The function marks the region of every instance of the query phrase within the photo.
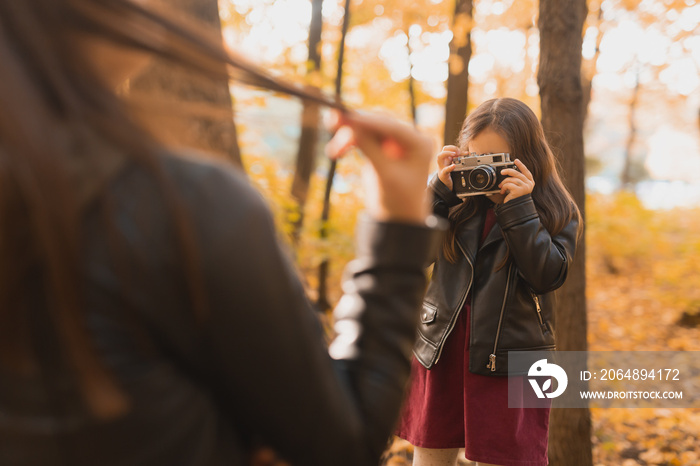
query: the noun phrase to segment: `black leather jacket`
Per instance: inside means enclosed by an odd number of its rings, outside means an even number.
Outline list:
[[[85,297],[89,329],[102,357],[129,398],[130,410],[123,416],[107,423],[87,415],[73,381],[50,339],[38,341],[38,354],[45,356],[43,373],[23,377],[0,370],[0,465],[72,465],[184,465],[201,466],[250,464],[245,454],[255,445],[270,446],[293,465],[376,465],[394,425],[410,369],[411,349],[426,281],[424,266],[441,235],[432,227],[363,221],[358,228],[357,258],[347,266],[343,297],[336,310],[338,338],[328,350],[323,342],[322,331],[292,265],[278,244],[272,218],[262,198],[233,169],[164,155],[161,165],[194,225],[209,311],[199,323],[190,305],[175,229],[168,205],[149,172],[131,164],[119,169],[107,186],[108,209],[100,199],[87,199],[84,220]],[[37,308],[36,331],[46,333],[46,311]],[[80,176],[86,192],[97,191],[93,176]]]
[[[440,251],[432,272],[432,279],[425,296],[414,355],[428,369],[438,362],[443,347],[471,290],[471,311],[469,352],[469,372],[485,375],[508,375],[508,350],[551,350],[555,348],[554,315],[548,293],[563,285],[576,248],[578,221],[572,221],[558,234],[552,238],[542,224],[530,195],[525,195],[495,207],[496,223],[476,253],[484,221],[483,214],[473,217],[457,234],[457,245],[461,252],[455,265],[447,261]],[[434,196],[433,210],[437,214],[447,218],[448,210],[462,201],[435,176],[430,183]],[[507,252],[507,247],[511,258],[505,266],[497,270]]]

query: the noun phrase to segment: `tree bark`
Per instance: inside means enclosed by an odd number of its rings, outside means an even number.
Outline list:
[[[156,60],[142,73],[130,83],[130,91],[139,98],[153,98],[165,103],[173,101],[184,104],[184,121],[172,121],[163,115],[155,128],[164,135],[169,143],[191,147],[226,157],[242,169],[242,165],[236,128],[234,122],[233,106],[228,81],[224,79],[212,79],[204,77],[161,60]],[[173,7],[213,28],[221,35],[221,27],[217,0],[169,0]],[[206,110],[197,114],[194,110],[203,106]]]
[[[455,0],[455,14],[453,22],[453,38],[450,43],[449,73],[447,81],[447,92],[445,110],[444,144],[451,145],[456,143],[463,122],[466,116],[468,103],[468,67],[471,55],[471,40],[470,36],[473,5],[472,0]]]
[[[587,11],[586,0],[539,0],[540,56],[538,78],[542,112],[542,122],[547,138],[555,153],[562,168],[563,179],[583,214],[585,214],[583,129],[584,110],[583,93],[581,83],[581,66],[582,30]],[[587,351],[586,312],[585,239],[581,239],[565,285],[556,293],[557,305],[556,316],[558,349],[568,351]],[[555,409],[551,411],[550,422],[549,456],[551,466],[592,466],[591,423],[589,408],[576,409]]]
[[[296,202],[297,211],[292,221],[292,241],[297,244],[303,226],[305,205],[307,199],[310,179],[316,163],[316,150],[318,138],[318,127],[320,119],[320,114],[318,105],[312,102],[304,101],[302,114],[301,133],[296,161],[296,166],[291,191],[292,196]],[[320,52],[322,27],[322,0],[312,0],[312,15],[310,23],[308,46],[309,50],[307,64],[309,74],[320,73],[321,65],[321,56]]]

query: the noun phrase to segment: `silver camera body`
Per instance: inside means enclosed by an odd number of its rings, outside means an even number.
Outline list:
[[[453,182],[453,191],[458,197],[463,198],[470,196],[500,193],[500,189],[498,185],[509,176],[500,174],[502,170],[508,168],[517,170],[516,165],[510,161],[510,153],[479,154],[472,153],[468,155],[458,157],[452,160],[456,167],[450,174]]]

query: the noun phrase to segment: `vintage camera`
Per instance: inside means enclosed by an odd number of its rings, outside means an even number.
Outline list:
[[[453,190],[456,195],[461,198],[477,195],[500,193],[498,186],[507,176],[501,174],[501,170],[508,168],[517,169],[516,165],[510,161],[510,153],[483,154],[479,155],[475,153],[469,154],[471,155],[458,157],[452,160],[456,167],[450,174],[453,182]]]

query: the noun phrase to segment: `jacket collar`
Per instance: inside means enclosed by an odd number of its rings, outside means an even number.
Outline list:
[[[479,248],[479,241],[483,230],[485,219],[485,210],[481,210],[465,225],[461,229],[456,235],[456,239],[466,255],[473,265],[477,251],[492,243],[503,239],[502,231],[498,223],[494,224],[491,230]]]
[[[497,221],[492,228],[479,249],[481,249],[492,243],[502,239],[503,237],[502,231],[500,226]]]

